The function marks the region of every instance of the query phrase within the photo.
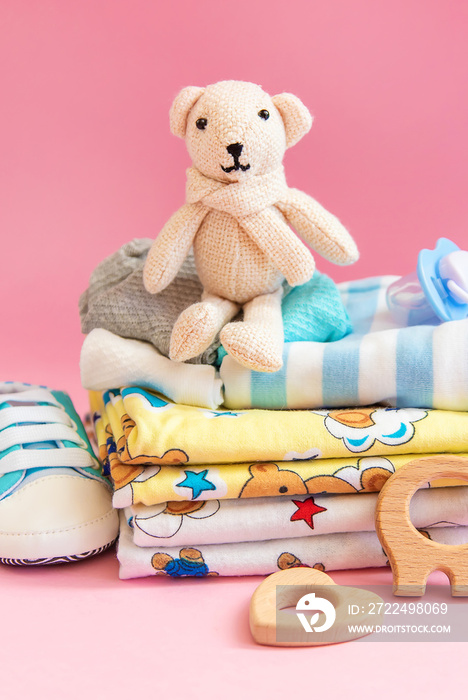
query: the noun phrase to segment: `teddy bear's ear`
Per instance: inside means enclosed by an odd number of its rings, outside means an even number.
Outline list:
[[[170,110],[170,129],[173,134],[181,138],[185,138],[187,118],[188,114],[195,103],[202,95],[205,89],[200,87],[189,86],[182,89],[175,99]]]
[[[296,144],[311,128],[313,119],[309,111],[299,98],[292,94],[288,93],[281,93],[271,98],[274,104],[280,113],[285,127],[286,137],[286,144],[288,148]]]
[[[250,466],[249,470],[252,476],[260,476],[265,475],[271,472],[278,471],[278,466],[273,463],[257,463]]]

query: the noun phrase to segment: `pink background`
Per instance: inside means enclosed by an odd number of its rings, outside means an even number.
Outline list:
[[[300,96],[317,118],[311,133],[286,156],[288,183],[312,194],[347,225],[361,249],[361,260],[349,269],[318,262],[320,268],[339,280],[382,274],[403,274],[414,269],[418,251],[444,235],[467,247],[468,103],[468,5],[457,0],[395,0],[386,3],[369,0],[264,0],[151,2],[147,0],[0,0],[0,223],[2,254],[0,282],[1,378],[43,383],[68,390],[81,413],[86,409],[86,396],[79,383],[78,362],[81,339],[77,302],[95,264],[134,236],[154,237],[172,212],[183,203],[187,157],[183,143],[169,134],[168,110],[177,90],[188,84],[203,85],[223,79],[241,79],[261,83],[268,92],[290,91]],[[226,581],[194,586],[117,582],[115,562],[109,556],[58,572],[0,571],[0,585],[23,606],[16,610],[4,594],[12,625],[4,628],[4,639],[13,635],[12,658],[22,662],[19,683],[40,689],[66,687],[66,697],[81,697],[72,687],[85,689],[88,671],[96,683],[139,693],[172,689],[176,697],[208,689],[210,682],[226,682],[239,673],[263,691],[294,689],[327,690],[332,683],[346,690],[353,675],[365,698],[390,687],[389,660],[406,670],[413,698],[426,688],[447,687],[447,672],[462,646],[437,648],[439,665],[426,661],[435,657],[435,645],[365,646],[365,658],[356,644],[328,650],[278,651],[254,648],[246,630],[246,607],[254,581]],[[158,614],[147,616],[142,607],[153,603]],[[83,678],[69,677],[70,669],[80,667]],[[185,675],[180,664],[183,650],[189,669]],[[99,654],[106,661],[107,677],[97,661]],[[34,649],[40,655],[23,661]],[[135,684],[121,680],[134,674]]]

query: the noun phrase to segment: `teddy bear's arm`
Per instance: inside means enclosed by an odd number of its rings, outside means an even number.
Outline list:
[[[356,262],[359,256],[356,244],[348,232],[336,217],[329,212],[310,196],[299,190],[290,188],[286,199],[276,204],[277,208],[281,211],[289,223],[297,232],[301,238],[326,259],[336,264],[345,265]]]
[[[307,282],[313,275],[315,268],[315,263],[311,253],[285,222],[282,216],[272,208],[268,208],[261,212],[261,218],[257,215],[244,217],[240,223],[249,236],[268,257],[283,275],[291,286],[296,286]]]
[[[143,275],[144,286],[147,291],[154,294],[164,290],[173,280],[180,268],[188,253],[197,232],[207,212],[206,208],[199,204],[185,204],[169,219],[153,243],[147,257],[144,268]]]

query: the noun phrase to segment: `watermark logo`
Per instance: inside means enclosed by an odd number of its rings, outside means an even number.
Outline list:
[[[276,641],[281,644],[292,645],[305,645],[326,644],[359,639],[363,642],[396,641],[438,642],[443,641],[468,641],[468,597],[451,596],[450,586],[428,584],[423,598],[414,597],[409,590],[407,595],[394,596],[392,585],[371,585],[358,588],[336,585],[278,585],[276,589]]]
[[[336,611],[334,605],[328,600],[324,598],[316,596],[315,592],[311,592],[301,597],[296,606],[296,610],[297,616],[303,627],[306,632],[324,632],[331,628],[335,621],[336,617]],[[320,613],[325,614],[325,620],[320,626],[315,625],[319,621]],[[316,611],[308,620],[305,614],[312,611]]]

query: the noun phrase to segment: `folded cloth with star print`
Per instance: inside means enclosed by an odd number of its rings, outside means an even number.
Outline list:
[[[363,531],[271,540],[222,544],[162,547],[157,544],[151,547],[140,547],[133,542],[132,531],[128,524],[124,511],[121,511],[121,520],[118,557],[120,563],[119,576],[123,579],[151,576],[188,577],[266,575],[281,570],[302,566],[312,567],[323,571],[386,566],[387,558],[381,546],[376,533]],[[466,543],[468,536],[468,527],[435,527],[422,531],[423,535],[441,544],[458,545]]]
[[[237,500],[174,501],[152,506],[136,505],[125,509],[125,515],[132,530],[135,545],[143,547],[166,547],[219,544],[317,536],[347,532],[370,532],[374,530],[375,509],[378,493],[360,494],[330,494]],[[411,521],[416,528],[426,530],[433,527],[468,526],[468,489],[464,486],[439,488],[420,489],[411,500],[410,509]]]
[[[396,469],[420,455],[447,453],[466,455],[468,451],[468,412],[414,409],[394,409],[378,407],[328,410],[275,411],[271,410],[215,411],[172,403],[157,393],[133,387],[101,393],[91,392],[90,397],[100,455],[115,483],[114,506],[120,508],[139,503],[150,505],[171,501],[246,498],[328,492],[349,493],[379,490],[385,481]],[[445,485],[444,480],[433,485]]]

